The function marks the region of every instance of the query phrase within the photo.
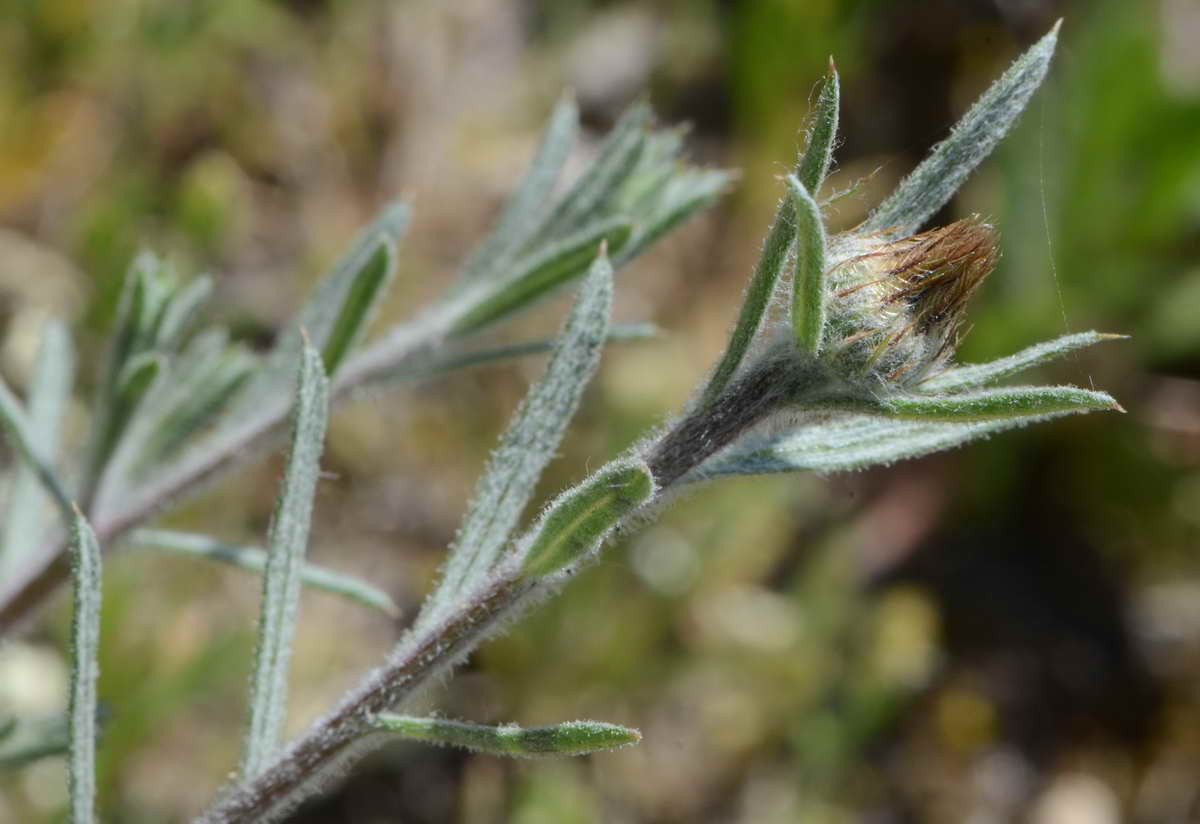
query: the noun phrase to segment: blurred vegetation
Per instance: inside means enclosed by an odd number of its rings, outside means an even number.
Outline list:
[[[685,397],[722,342],[829,53],[842,71],[844,142],[832,188],[863,187],[836,207],[839,225],[853,226],[1009,61],[1061,16],[1067,18],[1052,75],[1015,132],[943,216],[980,212],[1000,226],[1004,259],[977,299],[963,358],[987,359],[1059,333],[1094,328],[1133,335],[1064,362],[1052,378],[1111,390],[1130,413],[1070,419],[883,471],[827,478],[750,478],[696,491],[504,639],[492,643],[431,702],[449,716],[532,725],[589,716],[642,728],[640,748],[566,762],[509,762],[416,746],[388,749],[365,764],[342,789],[297,814],[296,821],[1067,821],[1181,821],[1200,808],[1194,765],[1200,757],[1200,97],[1200,14],[1189,0],[1062,0],[529,2],[46,0],[2,0],[0,21],[0,367],[20,386],[44,318],[63,315],[85,336],[83,375],[94,374],[121,273],[139,245],[217,277],[220,312],[258,347],[376,207],[399,192],[413,197],[417,212],[384,321],[406,316],[439,290],[517,177],[544,116],[564,85],[576,88],[587,124],[600,129],[645,90],[666,122],[690,120],[693,156],[744,172],[737,190],[638,264],[618,286],[617,321],[652,319],[669,331],[661,340],[612,349],[544,489],[547,495],[621,449]],[[100,693],[107,717],[101,749],[102,818],[112,822],[182,821],[201,808],[236,760],[258,587],[246,574],[138,551],[113,557],[107,568]],[[355,402],[334,416],[315,525],[314,558],[386,586],[410,614],[437,567],[486,452],[538,363],[475,371]],[[305,594],[294,671],[293,730],[305,724],[396,639],[403,626],[322,595]],[[0,646],[0,705],[47,713],[61,697],[66,605],[59,600],[30,634]],[[249,468],[169,519],[231,540],[262,539],[279,459]],[[0,777],[0,821],[58,821],[66,798],[62,764],[47,758]],[[561,302],[529,314],[514,334],[553,330]]]

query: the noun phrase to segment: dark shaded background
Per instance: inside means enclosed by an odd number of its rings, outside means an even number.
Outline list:
[[[428,704],[454,717],[532,725],[588,716],[641,727],[640,748],[572,761],[510,762],[415,746],[391,748],[366,761],[342,789],[298,814],[301,822],[904,822],[1177,822],[1196,815],[1200,725],[1200,65],[1200,6],[1191,0],[928,0],[761,0],[757,2],[322,2],[3,0],[0,20],[0,367],[20,386],[45,317],[70,317],[94,368],[128,258],[143,244],[218,280],[217,318],[262,346],[375,208],[402,192],[417,210],[384,322],[401,320],[442,288],[517,178],[554,98],[573,86],[594,139],[638,94],[647,93],[665,122],[690,121],[692,157],[743,171],[737,189],[626,272],[618,288],[617,319],[657,321],[665,338],[611,350],[543,490],[547,496],[617,452],[679,405],[720,350],[829,53],[843,74],[842,141],[833,189],[867,180],[831,217],[842,229],[858,222],[1018,52],[1066,17],[1053,72],[1014,133],[940,218],[981,212],[1002,230],[1003,260],[976,300],[963,358],[989,359],[1057,334],[1094,328],[1133,335],[1049,366],[1038,378],[1107,388],[1130,412],[1068,419],[893,468],[851,475],[742,479],[696,491],[508,636],[487,646]],[[100,694],[111,715],[100,752],[103,819],[110,822],[184,821],[206,803],[236,759],[258,594],[255,580],[183,560],[125,553],[107,565]],[[315,560],[366,576],[393,592],[411,614],[437,567],[483,459],[539,362],[475,371],[358,400],[334,415],[314,535]],[[298,731],[389,647],[403,627],[326,596],[305,595],[294,674],[292,728]],[[266,532],[278,459],[251,467],[169,518],[169,523],[251,542]],[[0,690],[8,701],[61,701],[66,604],[56,604],[36,634],[0,648]],[[62,765],[51,759],[0,779],[0,821],[59,821],[66,791]],[[524,317],[510,335],[552,331],[563,309],[559,300]],[[82,438],[84,397],[73,421]]]

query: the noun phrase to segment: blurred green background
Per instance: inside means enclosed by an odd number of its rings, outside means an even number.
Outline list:
[[[109,0],[1,0],[0,22],[0,368],[21,387],[46,317],[68,317],[82,342],[85,389],[94,377],[123,269],[141,245],[218,280],[216,318],[263,346],[375,208],[402,193],[417,209],[382,325],[405,318],[442,289],[521,172],[543,119],[564,86],[575,89],[593,140],[639,95],[647,94],[666,123],[690,121],[693,159],[742,170],[736,189],[621,276],[617,320],[653,320],[668,331],[660,340],[612,348],[542,489],[547,496],[612,456],[680,405],[719,353],[830,52],[842,73],[842,139],[833,189],[867,181],[830,216],[837,229],[854,225],[1015,56],[1065,16],[1052,74],[1016,130],[940,217],[982,213],[1001,229],[1003,260],[976,300],[962,358],[988,359],[1055,335],[1094,328],[1133,335],[1047,367],[1039,378],[1108,389],[1129,412],[1062,420],[926,459],[850,476],[741,479],[696,490],[503,639],[490,643],[427,703],[452,717],[530,725],[587,717],[641,727],[640,748],[570,761],[511,762],[418,746],[391,747],[363,763],[340,789],[296,814],[302,822],[1175,822],[1200,812],[1200,120],[1200,7],[1192,0],[662,0],[658,2]],[[257,580],[188,560],[126,552],[107,564],[100,693],[108,718],[100,751],[103,820],[110,822],[182,822],[202,808],[235,763],[253,642]],[[360,398],[335,413],[318,498],[312,557],[388,588],[411,615],[436,570],[487,450],[541,364],[530,360]],[[331,597],[305,593],[294,670],[290,728],[300,730],[393,644],[404,626]],[[62,706],[67,605],[60,596],[31,632],[0,647],[0,701],[25,709]],[[235,541],[262,540],[280,467],[278,456],[249,465],[166,520]],[[0,777],[0,821],[59,821],[65,804],[65,768],[53,757]],[[560,299],[522,317],[510,337],[553,331],[565,307]],[[81,440],[86,394],[72,415]]]

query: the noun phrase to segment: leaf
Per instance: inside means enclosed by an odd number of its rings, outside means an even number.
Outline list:
[[[763,323],[771,301],[775,293],[778,279],[785,265],[796,235],[795,208],[793,198],[785,197],[779,205],[745,294],[740,312],[728,344],[704,391],[702,404],[710,405],[718,398],[732,379],[746,356]]]
[[[253,777],[269,763],[276,750],[286,715],[288,670],[294,633],[302,564],[310,530],[313,496],[320,471],[319,466],[328,412],[328,383],[319,353],[309,345],[303,347],[295,397],[291,443],[286,467],[269,532],[269,553],[263,583],[263,595],[248,725],[240,770],[243,779]]]
[[[98,663],[101,596],[101,554],[94,532],[77,508],[74,512],[70,544],[74,590],[72,625],[72,660],[69,717],[70,738],[68,778],[72,823],[87,824],[95,819],[95,763]]]
[[[652,191],[652,202],[645,206],[646,212],[633,211],[634,231],[631,240],[613,257],[615,266],[620,266],[636,257],[667,233],[697,212],[711,204],[728,186],[731,176],[728,172],[713,170],[680,170],[670,167],[664,170],[664,181]]]
[[[66,714],[57,713],[30,718],[24,717],[16,721],[0,740],[0,767],[12,769],[49,756],[59,756],[68,752],[70,747],[69,723]]]
[[[133,532],[126,541],[132,546],[161,550],[184,556],[199,558],[231,565],[251,572],[262,573],[267,566],[268,554],[261,548],[228,544],[205,535],[160,529],[141,529]],[[311,563],[304,563],[300,569],[301,583],[379,610],[390,617],[397,618],[401,611],[388,594],[364,581]]]
[[[825,292],[824,275],[827,267],[825,250],[826,240],[820,209],[809,192],[795,175],[789,175],[787,182],[795,213],[797,237],[792,302],[792,325],[797,345],[802,351],[815,355],[819,350],[825,324]]]
[[[464,268],[462,281],[487,280],[500,274],[537,229],[553,203],[553,190],[577,137],[579,113],[575,101],[568,94],[558,102],[546,126],[530,167],[490,233],[481,243]]]
[[[56,460],[62,422],[70,401],[74,379],[75,355],[69,330],[60,323],[52,321],[45,326],[28,392],[29,415],[28,419],[30,446],[50,465]],[[0,580],[4,579],[12,565],[38,547],[47,527],[43,485],[36,470],[27,462],[21,462],[15,471],[7,508],[0,551]]]
[[[1090,331],[1065,336],[1031,346],[1013,355],[983,364],[975,365],[960,365],[926,379],[919,384],[920,391],[940,393],[953,392],[982,386],[1033,367],[1042,363],[1097,343],[1125,338],[1125,336]]]
[[[461,747],[472,751],[491,755],[520,757],[585,755],[630,746],[639,743],[642,735],[635,729],[597,721],[573,721],[545,727],[523,729],[515,725],[488,726],[436,718],[422,718],[388,713],[375,716],[374,728],[405,739],[421,741],[438,745]]]
[[[863,234],[882,232],[894,237],[904,237],[914,232],[952,197],[967,177],[1009,131],[1044,78],[1054,53],[1060,24],[1059,20],[1050,32],[1018,59],[978,100],[951,131],[947,139],[935,147],[927,157],[855,232]]]
[[[837,134],[840,91],[838,73],[831,57],[829,63],[829,70],[817,100],[807,147],[796,172],[796,176],[805,189],[815,198],[825,179],[832,161],[832,153]]]
[[[164,308],[161,322],[157,331],[158,345],[169,351],[176,351],[182,344],[185,337],[194,326],[205,304],[211,295],[213,287],[212,280],[207,277],[200,277],[195,279],[185,288],[176,293]]]
[[[303,346],[302,329],[313,347],[328,352],[329,359],[341,366],[350,349],[362,336],[374,311],[382,299],[395,269],[396,251],[406,231],[410,217],[409,205],[397,201],[388,205],[358,237],[329,274],[316,288],[304,306],[290,322],[262,366],[225,414],[220,434],[225,435],[253,428],[253,419],[278,414],[278,400],[291,385]]]
[[[425,627],[457,602],[458,595],[485,578],[499,558],[524,509],[545,466],[552,459],[583,392],[598,363],[608,328],[613,286],[612,267],[603,253],[593,264],[560,334],[558,343],[542,378],[532,387],[514,415],[479,480],[438,585],[427,600],[417,624]]]
[[[897,395],[881,400],[881,406],[892,415],[928,420],[981,421],[997,418],[1034,416],[1062,413],[1111,410],[1124,411],[1108,393],[1081,389],[1070,386],[1020,386],[980,390],[958,394],[944,395]]]
[[[360,342],[395,270],[395,246],[383,241],[352,279],[337,316],[325,342],[322,352],[325,369],[328,375],[333,375],[350,350]]]
[[[633,106],[622,115],[602,144],[595,160],[587,170],[554,206],[551,219],[538,231],[530,245],[538,246],[550,242],[568,233],[574,233],[603,215],[605,204],[636,168],[647,137],[646,130],[652,115],[648,105],[640,103]]]
[[[452,334],[459,336],[473,332],[524,307],[584,271],[595,258],[597,249],[603,242],[611,255],[620,250],[630,237],[631,225],[625,218],[604,218],[513,265],[513,274],[498,284],[486,284],[484,289],[463,297],[465,309],[453,327]]]
[[[155,352],[142,352],[131,357],[119,375],[116,390],[112,395],[107,414],[103,418],[104,429],[94,438],[91,466],[91,475],[85,479],[83,499],[89,502],[95,497],[110,462],[139,410],[142,400],[150,394],[166,367],[166,357]]]
[[[553,350],[556,342],[554,338],[544,338],[443,356],[408,372],[395,374],[396,379],[423,379],[459,370],[493,363],[500,360],[543,354]],[[654,323],[638,323],[611,326],[605,344],[637,342],[658,337],[661,331]]]
[[[58,477],[49,458],[43,454],[39,446],[36,428],[27,416],[19,401],[0,377],[0,423],[25,462],[55,502],[66,524],[70,524],[74,516],[71,498],[64,485]]]
[[[908,420],[869,415],[840,415],[831,419],[819,419],[805,426],[774,436],[743,441],[711,459],[688,477],[688,482],[729,475],[749,475],[801,471],[829,472],[855,470],[889,464],[956,447],[995,433],[1070,414],[1074,409],[1023,416],[1015,416],[976,422],[957,422]]]
[[[540,578],[561,571],[583,560],[626,516],[651,499],[655,490],[655,481],[648,467],[643,464],[619,464],[597,473],[578,486],[564,493],[551,503],[522,550],[522,568],[527,577]]]

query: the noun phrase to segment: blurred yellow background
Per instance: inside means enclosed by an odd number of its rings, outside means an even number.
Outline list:
[[[402,194],[416,207],[396,282],[375,330],[408,317],[445,287],[520,175],[555,98],[572,87],[582,108],[587,151],[626,105],[646,94],[664,123],[690,122],[689,155],[698,163],[741,170],[734,190],[619,276],[616,321],[655,321],[663,337],[611,348],[541,492],[547,497],[617,453],[680,406],[719,354],[802,132],[815,87],[832,52],[842,76],[842,138],[832,189],[865,183],[831,215],[836,229],[855,225],[1013,58],[1065,16],[1052,74],[1014,132],[940,217],[982,213],[1001,229],[1002,263],[976,299],[962,357],[985,360],[1056,335],[1095,328],[1134,336],[1072,356],[1038,377],[1110,390],[1130,413],[1069,418],[926,459],[860,474],[739,479],[695,490],[504,638],[490,643],[426,703],[450,717],[531,725],[588,717],[640,727],[641,747],[576,760],[512,762],[415,745],[390,747],[363,763],[344,786],[295,815],[302,822],[1108,822],[1184,821],[1200,807],[1200,288],[1200,9],[1191,0],[659,0],[655,2],[131,0],[2,0],[0,21],[0,369],[20,388],[46,317],[70,320],[84,359],[71,429],[78,444],[123,271],[138,247],[154,248],[187,272],[211,272],[218,286],[214,318],[261,348],[380,205]],[[101,817],[108,822],[181,822],[202,809],[237,760],[259,587],[251,575],[140,551],[112,555],[106,568],[99,696],[108,718],[100,748]],[[438,567],[489,448],[541,364],[536,358],[354,398],[332,417],[310,557],[388,589],[411,618]],[[389,648],[405,625],[327,595],[304,593],[293,675],[290,730],[299,731]],[[281,464],[261,459],[166,517],[168,523],[235,541],[262,542]],[[61,702],[67,606],[59,596],[35,630],[0,647],[0,702]],[[66,797],[62,762],[49,758],[0,777],[0,821],[61,821]],[[549,301],[499,333],[508,341],[553,332],[566,303]]]

